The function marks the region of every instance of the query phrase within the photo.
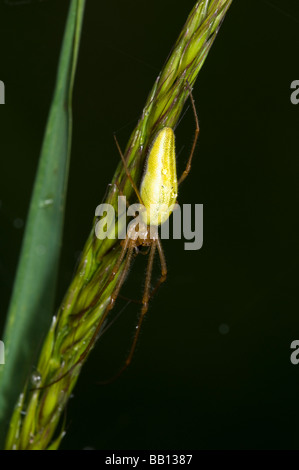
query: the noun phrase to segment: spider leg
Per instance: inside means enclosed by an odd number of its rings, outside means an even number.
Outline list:
[[[146,275],[144,292],[142,300],[142,307],[137,327],[136,326],[136,331],[130,351],[128,356],[125,362],[125,369],[129,365],[132,359],[136,346],[139,336],[142,323],[145,316],[148,310],[150,297],[150,288],[151,280],[153,265],[154,257],[157,245],[157,240],[153,240],[149,257]]]
[[[155,286],[152,290],[149,295],[149,301],[155,295],[162,283],[164,283],[167,277],[167,266],[165,257],[160,238],[158,238],[157,241],[157,246],[160,259],[161,269],[161,273],[160,277]],[[134,303],[142,304],[142,299],[130,299],[120,294],[119,293],[119,297],[125,300],[130,301]],[[148,253],[148,249],[146,253],[147,255]]]
[[[99,322],[86,348],[80,356],[78,360],[74,366],[72,366],[72,370],[76,366],[84,361],[93,345],[97,339],[98,335],[103,324],[109,313],[113,308],[115,304],[116,299],[121,288],[125,280],[131,263],[134,244],[130,242],[128,249],[127,258],[126,256],[125,264],[120,276],[114,289],[112,295],[111,293],[110,301]]]
[[[157,241],[157,246],[160,259],[161,269],[161,274],[160,278],[157,282],[155,287],[152,290],[150,294],[150,298],[152,298],[156,293],[162,283],[166,281],[167,275],[167,266],[165,257],[161,241],[159,235]]]
[[[129,170],[124,156],[121,150],[115,134],[114,135],[114,139],[118,150],[122,160],[126,174],[135,192],[140,203],[143,205],[143,202],[138,189],[131,175]]]
[[[178,181],[178,185],[180,185],[185,179],[188,175],[191,169],[191,164],[195,149],[199,134],[200,130],[197,113],[196,111],[195,102],[192,93],[191,87],[187,80],[187,84],[190,98],[194,114],[195,122],[196,126],[193,143],[191,151],[188,160],[187,165],[181,176]]]
[[[118,190],[121,196],[125,197],[125,196],[121,189],[118,181],[117,181],[114,183]],[[126,199],[126,205],[128,209],[129,205],[129,204],[127,200]]]
[[[110,275],[108,280],[105,284],[104,288],[100,290],[103,293],[110,283],[114,278],[117,273],[124,258],[127,251],[124,267],[113,291],[110,298],[110,301],[102,315],[96,328],[87,346],[80,356],[78,360],[64,373],[56,379],[45,385],[40,387],[36,387],[31,390],[37,390],[46,388],[58,382],[67,376],[79,365],[84,361],[90,351],[92,347],[96,341],[102,327],[110,311],[115,306],[115,301],[122,286],[124,282],[130,266],[134,247],[134,243],[127,236],[126,242],[122,250],[121,254]],[[88,309],[92,307],[89,306]]]
[[[142,307],[138,323],[136,328],[136,332],[134,336],[132,344],[128,355],[122,368],[118,372],[115,376],[106,381],[100,381],[101,384],[109,383],[113,381],[119,377],[131,363],[140,333],[141,328],[143,320],[148,310],[149,306],[149,301],[151,296],[150,293],[150,287],[153,265],[154,257],[157,245],[157,240],[154,240],[151,246],[151,250],[149,256],[148,264],[147,268],[145,284],[144,292],[142,300]]]
[[[131,239],[127,236],[126,238],[119,257],[113,268],[112,272],[111,273],[103,287],[99,290],[98,294],[94,297],[93,301],[86,307],[80,310],[80,315],[82,315],[96,305],[103,293],[111,282],[112,282],[116,275],[124,258],[126,251],[127,251],[130,240]]]

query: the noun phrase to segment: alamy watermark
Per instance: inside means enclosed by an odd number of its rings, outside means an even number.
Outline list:
[[[299,340],[296,340],[292,341],[290,348],[294,350],[291,354],[290,359],[292,364],[297,365],[299,362]]]
[[[160,239],[170,239],[170,222],[172,219],[172,238],[177,239],[183,238],[187,240],[184,244],[184,250],[199,250],[203,244],[203,204],[195,204],[193,208],[191,204],[183,204],[182,206],[175,204],[170,207],[166,205],[156,204],[151,204],[150,210],[147,212],[145,207],[141,203],[136,203],[127,207],[126,196],[118,196],[117,219],[116,223],[115,208],[106,202],[96,207],[95,215],[100,218],[95,227],[95,233],[98,239],[125,239],[127,236],[135,240],[149,238],[153,239],[157,237],[158,227],[155,225],[148,224],[148,220],[157,220],[157,214],[165,220],[160,227]],[[172,217],[163,218],[163,214],[173,213]],[[127,216],[135,218],[127,225]]]
[[[6,364],[5,363],[5,351],[4,342],[0,340],[0,365]]]
[[[290,88],[296,90],[291,93],[290,98],[292,104],[297,105],[299,102],[299,80],[296,80],[292,81]]]
[[[0,80],[0,104],[5,104],[5,87],[4,82]]]

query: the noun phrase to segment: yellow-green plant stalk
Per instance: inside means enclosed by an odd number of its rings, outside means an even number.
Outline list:
[[[113,281],[107,282],[120,254],[121,248],[120,241],[109,239],[99,240],[95,235],[94,225],[82,253],[80,264],[58,312],[54,318],[50,330],[42,348],[34,376],[29,380],[19,399],[12,417],[6,441],[6,449],[56,449],[63,435],[63,431],[53,440],[54,434],[62,413],[78,377],[80,370],[92,347],[95,333],[100,333],[103,319],[112,293],[124,266],[121,265]],[[125,156],[131,175],[138,187],[144,163],[151,140],[158,130],[165,126],[174,127],[177,122],[189,93],[189,88],[193,86],[232,0],[201,0],[195,4],[169,57],[162,71],[156,80],[145,105],[140,119],[128,142],[125,152]],[[111,187],[105,202],[113,205],[117,214],[117,198],[120,188],[129,201],[133,202],[134,192],[120,161],[113,179]]]

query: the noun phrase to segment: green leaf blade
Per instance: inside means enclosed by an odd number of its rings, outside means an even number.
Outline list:
[[[4,433],[15,402],[31,370],[31,366],[38,352],[50,323],[54,307],[55,291],[61,245],[71,145],[72,123],[72,115],[71,100],[84,10],[85,0],[76,0],[71,2],[61,51],[54,94],[49,114],[44,137],[28,215],[25,233],[4,334],[5,354],[6,363],[0,366],[0,410],[1,432]]]

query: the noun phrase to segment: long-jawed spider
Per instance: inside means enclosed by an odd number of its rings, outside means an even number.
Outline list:
[[[174,130],[170,127],[164,127],[158,131],[153,141],[147,156],[144,173],[139,190],[136,186],[129,171],[126,161],[115,136],[115,141],[124,166],[125,172],[140,203],[138,223],[129,224],[125,239],[121,243],[122,247],[119,257],[101,291],[103,293],[121,269],[119,276],[107,306],[88,344],[74,365],[70,369],[55,380],[38,388],[42,389],[58,382],[83,363],[97,339],[105,327],[105,322],[109,313],[113,308],[128,273],[133,257],[133,253],[140,247],[148,247],[148,260],[143,294],[141,302],[142,306],[135,334],[128,354],[123,366],[119,371],[109,382],[120,375],[130,364],[135,350],[144,318],[148,310],[150,298],[154,295],[161,284],[167,279],[167,267],[164,253],[158,231],[158,227],[166,221],[172,212],[177,199],[178,188],[188,175],[191,169],[191,165],[200,129],[194,100],[190,86],[187,81],[188,89],[196,125],[193,143],[186,167],[178,181],[177,179]],[[156,250],[158,250],[161,268],[161,275],[154,288],[151,291],[151,282],[154,258]]]

